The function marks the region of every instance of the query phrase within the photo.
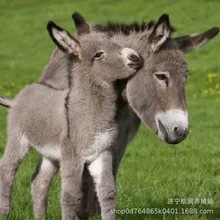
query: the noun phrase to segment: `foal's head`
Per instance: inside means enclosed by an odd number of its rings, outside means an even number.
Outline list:
[[[76,27],[78,35],[73,37],[65,30],[58,26],[53,22],[48,22],[48,30],[50,35],[52,39],[58,47],[60,49],[67,55],[67,59],[69,60],[68,65],[70,72],[74,72],[73,71],[86,76],[95,78],[99,82],[112,82],[118,79],[128,78],[134,74],[142,65],[142,59],[137,52],[129,48],[124,48],[112,42],[106,34],[100,33],[90,32],[90,26],[86,22],[76,23]],[[77,18],[81,20],[81,17]]]

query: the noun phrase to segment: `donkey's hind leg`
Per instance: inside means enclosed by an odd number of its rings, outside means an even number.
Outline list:
[[[3,156],[1,160],[0,161],[0,214],[6,215],[9,214],[10,209],[11,195],[12,188],[16,173],[16,172],[21,161],[28,152],[29,150],[29,143],[27,139],[22,135],[16,134],[12,134],[14,135],[9,135],[9,137],[7,145]]]
[[[33,174],[32,181],[32,186],[31,184],[32,189],[31,191],[33,203],[34,214],[36,218],[40,218],[46,216],[47,208],[47,203],[48,195],[50,187],[53,177],[57,170],[59,165],[57,161],[54,161],[41,156],[38,163],[35,173]]]

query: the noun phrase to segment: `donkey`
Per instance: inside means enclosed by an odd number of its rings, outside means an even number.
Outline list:
[[[92,27],[95,32],[103,32],[113,40],[121,45],[127,45],[139,51],[144,58],[145,62],[143,69],[138,72],[132,79],[117,82],[117,88],[119,92],[118,105],[123,106],[118,111],[117,121],[120,133],[114,142],[113,150],[113,169],[115,177],[121,159],[126,147],[138,130],[140,123],[139,116],[162,140],[175,144],[183,140],[186,136],[188,132],[188,120],[186,108],[185,95],[184,87],[188,69],[183,54],[192,50],[204,44],[217,35],[219,28],[213,28],[203,34],[189,35],[176,38],[171,38],[172,28],[167,15],[162,15],[157,22],[151,22],[147,24],[133,24],[129,25],[121,24],[114,24],[110,23],[105,26],[101,25],[96,25]],[[35,215],[44,215],[46,212],[46,202],[50,183],[58,164],[43,157],[39,164],[32,186],[32,192],[34,204]],[[62,67],[62,53],[58,49],[53,55],[40,80],[40,81],[58,89],[62,89],[68,86],[67,79],[63,79],[64,73],[60,74]],[[84,195],[81,206],[82,213],[85,219],[88,217],[88,213],[92,214],[98,206],[94,191],[94,187],[92,187],[92,179],[87,169],[84,169],[84,176],[85,181],[84,188]],[[88,25],[82,17],[78,14],[74,14],[73,18],[75,22],[76,26],[81,24],[85,26]],[[13,105],[9,100],[3,99],[5,105]]]
[[[115,198],[115,187],[112,166],[112,152],[111,145],[118,133],[117,123],[115,119],[117,114],[116,102],[117,100],[117,92],[115,88],[115,82],[119,79],[124,79],[133,76],[142,65],[143,61],[136,51],[128,48],[121,48],[118,44],[112,43],[106,35],[102,33],[90,33],[90,26],[76,26],[84,35],[76,38],[72,36],[66,31],[53,22],[49,22],[47,27],[50,35],[55,44],[65,53],[66,65],[66,71],[68,72],[69,84],[67,89],[56,90],[46,84],[36,83],[25,87],[16,97],[9,113],[8,130],[8,140],[5,152],[0,162],[0,213],[5,214],[9,214],[10,206],[11,191],[16,171],[21,161],[27,153],[30,145],[35,147],[43,156],[49,160],[57,160],[60,162],[62,182],[62,219],[78,219],[76,212],[81,193],[81,180],[85,164],[88,165],[89,170],[94,180],[102,212],[102,218],[106,220],[115,219],[114,215],[108,211],[115,208],[114,202]],[[51,164],[44,161],[44,165],[49,166]]]

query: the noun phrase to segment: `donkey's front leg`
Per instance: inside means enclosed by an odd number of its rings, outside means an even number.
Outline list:
[[[116,194],[115,183],[113,174],[112,161],[112,154],[110,151],[106,151],[102,153],[101,153],[98,158],[93,161],[89,166],[89,170],[94,179],[96,191],[97,191],[98,199],[100,203],[102,220],[115,220],[115,216],[114,212],[115,206],[115,200]]]
[[[49,190],[53,177],[56,172],[58,168],[58,163],[59,162],[50,160],[42,156],[41,155],[35,172],[33,175],[32,180],[31,191],[33,203],[34,214],[36,218],[44,217],[46,215],[47,207],[47,203]]]
[[[96,214],[100,214],[100,207],[97,195],[94,184],[93,178],[90,173],[88,169],[88,166],[85,166],[83,174],[82,183],[82,191],[83,193],[80,206],[78,212],[78,214],[81,220],[88,220],[89,218],[90,217]]]
[[[60,165],[61,172],[62,190],[61,202],[62,204],[62,219],[65,220],[79,220],[79,217],[77,216],[77,212],[79,205],[80,207],[80,202],[82,195],[81,189],[82,181],[82,176],[85,162],[84,157],[82,157],[78,154],[76,152],[72,152],[72,148],[71,150],[64,149],[66,150],[63,150]]]

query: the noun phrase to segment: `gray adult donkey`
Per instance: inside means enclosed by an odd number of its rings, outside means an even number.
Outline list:
[[[68,220],[77,219],[77,208],[81,194],[81,185],[82,176],[85,164],[87,165],[95,183],[102,213],[102,218],[106,220],[115,219],[114,214],[108,212],[115,208],[115,189],[114,178],[112,168],[112,151],[111,146],[113,142],[118,135],[118,129],[116,121],[117,111],[116,105],[117,97],[117,92],[115,88],[115,81],[133,76],[143,64],[142,58],[134,50],[127,48],[122,48],[118,45],[110,41],[106,34],[100,33],[90,33],[90,26],[78,25],[77,28],[80,32],[85,34],[80,37],[74,38],[69,33],[52,22],[48,22],[48,28],[49,34],[54,42],[64,53],[68,75],[69,83],[66,89],[59,90],[51,89],[51,87],[41,83],[36,83],[25,87],[14,100],[14,104],[9,113],[8,128],[8,140],[5,152],[0,162],[0,214],[9,214],[10,206],[11,191],[16,171],[21,161],[29,150],[30,145],[35,147],[44,157],[52,160],[56,160],[60,162],[62,182],[62,219]],[[44,160],[44,167],[51,165]]]
[[[117,111],[117,122],[120,133],[118,135],[113,144],[113,169],[115,177],[122,156],[127,145],[135,135],[140,125],[140,119],[144,122],[163,140],[169,143],[176,144],[181,141],[186,137],[188,130],[188,121],[185,98],[185,82],[187,75],[187,66],[182,52],[188,52],[202,45],[210,40],[219,32],[219,28],[213,28],[204,33],[195,35],[188,35],[177,38],[171,38],[172,28],[167,15],[162,15],[158,21],[140,25],[136,24],[127,25],[123,24],[118,24],[96,25],[92,27],[95,32],[103,32],[117,43],[124,46],[128,46],[140,52],[144,58],[145,62],[144,67],[132,78],[128,81],[124,80],[116,82],[116,88],[118,92]],[[43,157],[39,164],[32,186],[32,192],[34,204],[35,215],[37,216],[46,214],[46,204],[49,187],[51,181],[58,164],[53,160]],[[57,90],[68,88],[68,72],[64,70],[65,65],[62,51],[56,50],[44,72],[39,82],[47,86]],[[84,173],[84,183],[83,185],[84,195],[81,206],[81,215],[85,220],[90,212],[91,215],[98,205],[94,190],[92,179],[86,166]],[[73,18],[77,26],[89,26],[79,14],[74,14]],[[2,99],[2,103],[7,106],[13,105],[10,100]],[[100,170],[101,165],[97,165],[97,170]],[[78,31],[79,36],[82,33]]]

